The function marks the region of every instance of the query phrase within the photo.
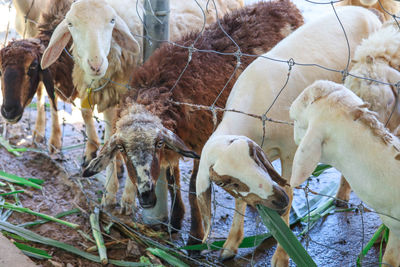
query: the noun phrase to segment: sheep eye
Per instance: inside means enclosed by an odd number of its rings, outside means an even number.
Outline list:
[[[68,27],[73,27],[72,23],[70,21],[68,24]]]
[[[115,19],[113,19],[115,18],[111,19],[110,23],[113,24],[115,23]]]
[[[120,151],[121,152],[125,152],[125,149],[123,145],[117,145],[117,147]]]
[[[159,140],[156,144],[156,148],[159,149],[161,149],[163,147],[164,143],[164,141],[163,140]]]

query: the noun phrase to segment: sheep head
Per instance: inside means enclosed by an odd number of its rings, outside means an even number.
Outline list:
[[[41,63],[42,68],[46,68],[52,64],[61,54],[64,48],[72,37],[74,45],[74,51],[75,59],[85,73],[88,80],[99,79],[105,75],[108,67],[108,57],[112,43],[115,42],[121,47],[137,55],[140,50],[138,43],[132,35],[126,23],[109,4],[101,0],[81,0],[73,3],[65,18],[56,28],[53,33],[48,46],[44,53]]]
[[[225,135],[211,137],[204,147],[202,152],[196,184],[196,192],[202,217],[203,224],[205,229],[205,240],[209,234],[211,222],[211,182],[214,182],[234,197],[242,199],[248,204],[252,206],[260,204],[270,208],[276,210],[281,214],[285,212],[289,202],[289,198],[285,192],[280,186],[286,186],[286,182],[274,169],[261,148],[253,141],[245,136]]]
[[[155,193],[155,185],[159,176],[161,163],[167,151],[166,150],[174,151],[184,156],[194,158],[200,158],[195,152],[190,150],[178,136],[171,131],[165,128],[157,117],[152,115],[142,107],[138,106],[129,110],[133,113],[129,112],[117,122],[117,128],[116,132],[104,146],[97,157],[91,161],[83,173],[84,177],[90,176],[101,171],[107,166],[118,150],[121,151],[127,164],[134,170],[135,177],[130,177],[133,183],[137,185],[140,205],[144,208],[150,208],[155,206],[157,199]]]
[[[40,43],[38,39],[26,39],[12,42],[0,51],[0,65],[3,102],[1,108],[1,113],[8,122],[15,123],[19,121],[23,114],[24,109],[31,101],[37,90],[38,84],[42,81],[50,98],[53,102],[54,107],[56,107],[55,103],[54,86],[52,76],[49,70],[42,70],[40,67],[40,58],[44,48]]]

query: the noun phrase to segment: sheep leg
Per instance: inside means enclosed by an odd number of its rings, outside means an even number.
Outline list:
[[[124,162],[127,169],[128,176],[126,179],[124,191],[121,200],[121,208],[120,213],[123,214],[130,215],[132,211],[136,211],[137,210],[136,201],[137,190],[136,185],[137,181],[136,177],[136,173],[132,164],[129,159],[125,153],[121,153]]]
[[[50,139],[49,145],[49,149],[50,153],[55,153],[61,151],[61,145],[62,147],[61,140],[61,131],[59,122],[59,118],[57,108],[57,97],[55,96],[55,104],[54,106],[53,101],[50,101],[51,109],[51,119],[52,123]]]
[[[160,175],[157,181],[155,190],[157,199],[156,205],[153,208],[143,209],[142,216],[144,222],[149,225],[157,225],[165,222],[168,218],[168,193],[166,177],[166,168],[161,166]]]
[[[97,135],[96,130],[94,123],[93,117],[93,113],[91,109],[86,109],[82,108],[81,111],[82,116],[85,124],[86,132],[86,133],[88,140],[86,143],[85,151],[83,161],[82,167],[86,167],[89,164],[92,159],[96,157],[96,153],[98,148],[100,144],[99,139]]]
[[[44,86],[42,82],[40,82],[38,86],[36,94],[37,100],[37,117],[33,134],[33,139],[34,143],[41,143],[44,141],[45,133],[45,128],[46,124],[45,119],[45,110],[44,99],[43,90]]]
[[[199,206],[196,195],[196,180],[199,167],[199,160],[193,160],[193,169],[192,174],[190,179],[189,190],[189,200],[191,211],[191,226],[190,231],[189,238],[186,245],[200,244],[204,236],[204,232],[202,222]]]
[[[117,202],[116,199],[116,195],[118,191],[119,185],[118,177],[117,176],[117,171],[116,160],[114,157],[109,164],[106,169],[106,177],[105,194],[103,195],[102,204],[106,209],[108,209],[115,206]],[[115,122],[115,108],[111,107],[104,111],[105,131],[105,142],[109,140],[112,134],[113,130],[113,126]]]
[[[166,171],[166,178],[168,183],[168,187],[171,199],[171,208],[170,223],[172,228],[172,232],[176,232],[181,229],[182,222],[185,212],[185,207],[182,198],[181,194],[180,179],[180,175],[179,162],[177,166],[169,167]],[[173,173],[171,173],[171,168],[172,168]]]
[[[336,194],[336,196],[335,205],[338,207],[347,207],[347,202],[349,201],[351,190],[351,188],[349,184],[343,175],[341,177],[340,184],[339,188]]]
[[[277,248],[271,260],[271,266],[274,267],[285,267],[289,266],[289,257],[288,255],[281,245],[278,242]],[[282,177],[290,182],[291,175],[292,171],[292,164],[293,164],[292,160],[286,157],[282,157],[281,159],[282,171]],[[282,219],[287,223],[285,224],[289,225],[289,217],[292,203],[293,195],[293,189],[286,185],[284,189],[285,191],[289,197],[289,204],[286,211],[282,216]],[[282,160],[282,158],[286,158],[286,160]]]
[[[400,252],[399,254],[400,248],[400,240],[394,231],[390,231],[389,236],[388,244],[387,244],[386,248],[382,261],[383,265],[390,266],[398,267],[400,264]]]
[[[223,260],[226,260],[234,257],[237,252],[238,248],[244,237],[244,216],[246,209],[247,204],[243,200],[235,199],[235,212],[233,218],[232,225],[227,239],[223,247],[220,258]]]

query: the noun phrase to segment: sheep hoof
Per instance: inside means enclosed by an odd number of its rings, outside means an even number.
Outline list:
[[[229,249],[223,249],[220,256],[220,260],[222,261],[226,261],[235,257],[236,253],[233,251]]]
[[[111,211],[115,209],[116,205],[117,205],[116,196],[112,197],[111,194],[104,194],[102,200],[101,205],[103,209],[107,211]]]
[[[135,212],[136,210],[136,208],[134,204],[132,203],[127,202],[123,201],[121,201],[120,206],[121,204],[120,213],[122,215],[126,215],[128,216],[132,214],[134,210]]]
[[[52,154],[59,153],[61,150],[61,141],[59,140],[55,141],[57,140],[50,140],[49,146],[49,150],[50,154]]]
[[[334,200],[334,204],[336,207],[343,208],[347,208],[349,207],[348,202],[348,201],[337,199]]]
[[[33,134],[33,144],[34,146],[37,142],[37,144],[44,143],[45,141],[44,134],[42,135],[43,134],[39,134],[35,132]]]
[[[93,159],[96,158],[97,154],[97,151],[93,151],[95,152],[90,153],[90,155],[86,155],[86,153],[83,158],[83,162],[81,166],[82,168],[86,168]]]

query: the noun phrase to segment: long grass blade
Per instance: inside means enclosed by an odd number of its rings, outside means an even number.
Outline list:
[[[94,211],[95,212],[90,214],[90,222],[92,229],[93,236],[96,242],[96,246],[97,246],[100,258],[101,261],[103,265],[106,265],[108,262],[106,247],[105,248],[103,237],[101,233],[99,221],[99,210],[96,206],[94,210]]]
[[[101,262],[99,257],[83,251],[72,246],[52,239],[41,236],[31,231],[21,227],[16,226],[7,222],[0,222],[0,229],[16,234],[30,241],[39,243],[51,246],[62,249],[66,251],[82,257],[97,263]],[[109,263],[119,266],[136,267],[149,266],[149,264],[132,262],[113,260],[109,259]]]
[[[22,243],[14,242],[14,245],[18,248],[25,254],[28,256],[33,257],[39,259],[51,259],[52,257],[46,251],[23,244]]]
[[[292,259],[298,266],[305,267],[312,267],[317,266],[315,263],[293,233],[283,220],[281,218],[276,211],[271,210],[261,205],[257,205],[257,209],[264,223],[274,237],[285,250]]]
[[[50,221],[52,221],[65,225],[74,229],[77,229],[81,227],[77,224],[72,223],[62,220],[59,219],[49,215],[33,211],[28,208],[20,207],[14,205],[10,203],[5,202],[3,205],[0,205],[1,207],[15,211],[22,213],[26,213],[40,217]]]
[[[1,196],[4,197],[2,196],[7,196],[20,193],[24,193],[24,190],[18,190],[14,191],[5,193],[0,193],[0,197]]]
[[[387,229],[387,228],[383,223],[377,230],[366,245],[364,247],[360,254],[357,258],[356,265],[357,263],[357,267],[361,267],[362,265],[361,263],[363,258],[367,255],[368,251],[371,249],[374,244],[379,238]],[[382,236],[382,240],[384,239],[383,237],[384,235]]]
[[[13,151],[13,149],[9,143],[4,137],[0,135],[0,145],[4,147],[7,151],[18,157],[19,156],[21,156],[21,154],[16,151]]]
[[[147,250],[154,255],[164,260],[173,266],[178,267],[189,267],[189,265],[188,265],[174,256],[173,256],[165,251],[158,248],[148,248],[145,250]]]
[[[38,189],[42,189],[43,188],[39,185],[26,179],[13,174],[10,174],[3,171],[0,171],[0,179],[7,181],[7,182],[20,184]]]
[[[49,222],[51,220],[35,220],[37,221],[23,223],[18,225],[19,227],[23,227],[27,228],[42,224]],[[53,216],[58,219],[63,217],[77,213],[80,213],[80,210],[77,208],[71,210],[59,213],[57,215]]]

